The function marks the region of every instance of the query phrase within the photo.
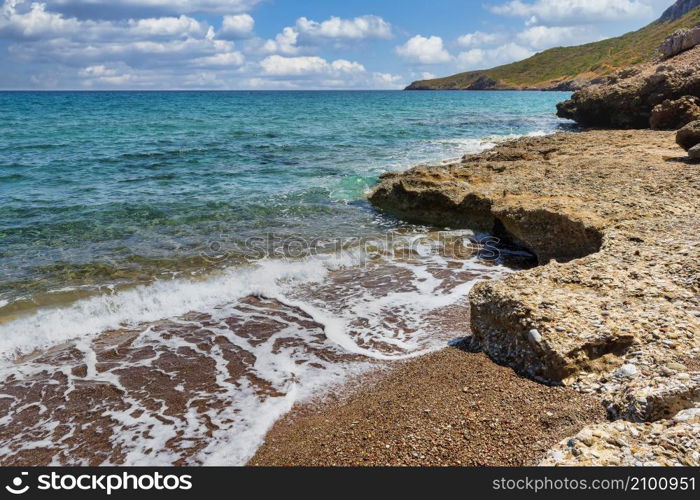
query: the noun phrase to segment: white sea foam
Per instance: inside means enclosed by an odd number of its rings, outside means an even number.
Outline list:
[[[216,306],[249,295],[274,295],[291,282],[321,281],[331,269],[354,263],[358,257],[349,255],[331,260],[319,257],[299,261],[266,259],[247,267],[237,267],[211,279],[200,281],[181,280],[162,281],[117,292],[111,295],[102,295],[78,301],[66,307],[40,309],[32,314],[0,325],[0,356],[9,357],[83,336],[181,315],[191,311],[207,311]]]
[[[437,139],[430,142],[441,144],[453,145],[459,148],[460,154],[476,154],[492,148],[500,143],[525,137],[542,137],[551,134],[543,129],[525,134],[515,134],[493,135],[482,138],[461,138]]]
[[[110,385],[124,395],[120,408],[105,407],[103,414],[114,422],[112,444],[123,452],[126,465],[169,465],[182,458],[182,453],[199,442],[207,445],[187,458],[187,463],[218,465],[244,464],[255,452],[271,425],[297,402],[312,397],[374,366],[373,362],[395,360],[421,355],[439,348],[462,333],[463,326],[453,324],[442,331],[430,314],[463,301],[478,278],[500,276],[510,270],[471,259],[447,258],[431,246],[435,241],[420,234],[404,236],[397,244],[412,248],[409,257],[366,262],[358,252],[299,260],[266,260],[253,265],[235,268],[204,281],[167,281],[82,300],[67,307],[43,310],[0,326],[0,345],[6,361],[0,366],[0,379],[12,375],[21,380],[37,378],[48,367],[41,363],[11,363],[14,354],[69,341],[82,353],[88,380]],[[138,369],[159,370],[151,365],[160,356],[121,361],[117,368],[100,369],[92,341],[100,332],[121,327],[142,330],[130,347],[154,349],[156,353],[174,353],[190,349],[216,363],[216,389],[206,393],[180,391],[191,403],[204,398],[212,403],[207,411],[195,410],[191,405],[185,415],[166,414],[166,404],[156,411],[123,385],[120,373]],[[199,328],[203,335],[222,337],[254,359],[254,364],[246,368],[255,379],[241,378],[232,381],[227,367],[230,359],[217,343],[206,351],[176,335],[165,335],[148,324],[166,318],[171,324]],[[226,321],[228,317],[253,322],[270,318],[281,329],[269,338],[240,336]],[[0,459],[23,450],[49,445],[44,440],[21,434],[0,445]],[[58,442],[51,443],[69,463],[80,463],[67,440],[77,429],[73,429]],[[77,388],[78,381],[69,364],[52,367],[67,379],[64,397]],[[35,436],[49,434],[58,423],[48,417],[32,429]],[[251,380],[263,380],[276,394],[263,397]],[[207,325],[182,316],[191,311],[207,314]],[[266,299],[284,306],[284,315],[264,304]],[[318,331],[307,327],[309,319],[319,325],[326,339],[319,340]],[[460,272],[467,273],[464,280],[448,284],[446,280]],[[464,239],[472,235],[469,231],[453,231],[452,236]],[[239,302],[250,296],[261,296],[262,303]],[[181,443],[179,452],[168,445],[173,439]],[[19,400],[11,413],[16,414],[23,406]],[[0,423],[11,422],[9,413]],[[327,353],[337,352],[338,361]]]

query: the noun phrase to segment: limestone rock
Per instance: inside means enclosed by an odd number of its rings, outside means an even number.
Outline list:
[[[693,160],[700,160],[700,144],[697,145],[689,149],[688,152],[689,158]]]
[[[679,19],[692,10],[700,5],[700,0],[678,0],[665,11],[657,22],[664,23],[674,21]]]
[[[676,135],[676,140],[677,144],[687,151],[700,143],[700,120],[688,124],[679,130]]]
[[[660,50],[664,57],[669,58],[688,50],[700,44],[700,26],[698,26],[693,28],[680,30],[666,38],[660,47]]]
[[[539,465],[548,466],[700,466],[700,414],[698,407],[681,412],[672,419],[649,423],[636,423],[621,421],[588,426],[572,438],[564,440],[548,452],[547,456]]]
[[[700,465],[700,371],[700,175],[700,164],[675,161],[685,153],[675,144],[673,132],[600,130],[510,141],[478,155],[465,156],[458,164],[418,168],[385,176],[369,197],[373,204],[406,219],[429,224],[487,231],[524,246],[535,254],[542,266],[476,285],[469,294],[472,341],[491,357],[537,380],[568,385],[584,393],[597,394],[613,418],[627,419],[588,428],[550,451],[543,465]]]
[[[588,86],[574,93],[570,100],[557,105],[559,117],[575,120],[582,125],[621,128],[645,128],[649,127],[653,109],[667,100],[674,101],[687,96],[700,97],[700,72],[696,70],[700,65],[700,47],[696,47],[666,61],[662,64],[654,63],[644,64],[619,73],[600,84]]]
[[[614,375],[620,378],[630,378],[635,376],[638,372],[636,365],[632,364],[626,364],[615,371]]]
[[[653,108],[650,120],[650,125],[652,129],[659,130],[675,130],[680,128],[695,120],[700,120],[700,98],[692,96],[684,96],[676,100],[666,100]]]
[[[691,398],[684,378],[691,376],[680,367],[697,370],[700,353],[700,197],[700,166],[669,160],[683,156],[683,152],[674,142],[673,132],[603,130],[510,141],[478,155],[466,156],[461,162],[445,166],[423,167],[384,176],[369,198],[377,206],[409,220],[429,224],[486,231],[530,249],[543,266],[510,275],[504,279],[479,283],[470,292],[471,328],[475,342],[493,358],[539,380],[568,384],[583,392],[599,393],[617,414],[658,415],[661,407],[684,407],[668,401]],[[626,378],[612,375],[624,365],[635,365],[637,374]],[[641,388],[651,387],[649,406],[641,403]]]
[[[700,372],[688,372],[684,371],[668,376],[659,374],[651,377],[641,377],[625,383],[621,390],[611,393],[604,397],[604,402],[612,416],[635,422],[652,421],[671,418],[680,411],[700,405]]]

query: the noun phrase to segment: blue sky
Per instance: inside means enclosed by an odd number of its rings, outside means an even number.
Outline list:
[[[0,0],[0,89],[399,89],[414,80],[493,66],[524,58],[553,46],[574,45],[617,35],[640,27],[657,18],[673,0],[433,0],[404,0],[400,2],[387,0],[43,0]]]

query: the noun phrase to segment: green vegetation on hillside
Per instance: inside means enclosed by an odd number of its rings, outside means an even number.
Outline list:
[[[462,73],[444,78],[414,82],[408,89],[464,89],[476,83],[476,87],[496,88],[517,87],[522,88],[549,87],[559,82],[582,78],[589,79],[610,74],[622,68],[651,60],[655,57],[658,47],[667,36],[680,29],[692,27],[700,23],[700,6],[677,20],[668,22],[657,21],[637,31],[618,37],[579,46],[554,48],[544,51],[524,60],[487,70]]]

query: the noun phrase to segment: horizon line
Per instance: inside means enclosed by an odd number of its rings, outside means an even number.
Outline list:
[[[327,91],[336,92],[365,92],[370,91],[383,92],[406,91],[404,87],[403,89],[0,89],[0,92],[305,92],[314,91],[323,92]]]

